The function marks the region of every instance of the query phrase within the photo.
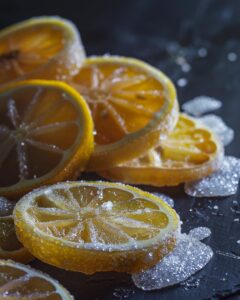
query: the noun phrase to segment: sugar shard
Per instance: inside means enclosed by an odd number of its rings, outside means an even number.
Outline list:
[[[207,177],[201,179],[196,181],[190,182],[185,184],[185,193],[193,197],[224,197],[236,194],[238,186],[240,175],[240,159],[234,157],[226,156],[223,160],[220,170]]]
[[[212,249],[198,240],[191,237],[185,234],[182,234],[179,239],[178,243],[174,251],[172,252],[155,266],[145,271],[131,275],[135,285],[139,288],[143,290],[152,290],[161,289],[170,286],[175,285],[185,280],[194,274],[199,271],[209,262],[213,255]]]
[[[194,116],[200,116],[206,113],[211,112],[218,109],[222,106],[222,102],[221,101],[211,97],[202,95],[194,98],[193,99],[188,101],[182,105],[182,109],[186,112]]]

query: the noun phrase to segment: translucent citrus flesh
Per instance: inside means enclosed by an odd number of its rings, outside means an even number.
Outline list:
[[[167,205],[159,198],[132,187],[119,184],[112,184],[105,182],[68,182],[37,190],[23,197],[17,204],[14,211],[14,217],[17,235],[26,248],[35,256],[45,262],[65,269],[82,272],[88,274],[101,271],[137,272],[153,265],[173,249],[175,245],[175,235],[178,231],[179,224],[176,212]]]
[[[91,110],[95,128],[95,139],[96,147],[92,157],[89,163],[89,169],[93,170],[106,168],[106,164],[112,166],[124,161],[137,157],[156,144],[159,139],[159,135],[163,134],[171,130],[175,125],[178,116],[178,112],[175,89],[172,83],[164,74],[145,63],[134,59],[110,56],[104,57],[86,59],[84,64],[77,75],[72,79],[72,84],[81,94],[87,102]]]
[[[67,290],[62,286],[58,282],[47,275],[39,271],[33,269],[29,267],[15,262],[10,260],[0,260],[0,298],[8,300],[31,299],[59,300],[73,300],[73,298]]]
[[[143,157],[107,170],[100,172],[103,177],[114,180],[120,180],[127,183],[152,185],[157,186],[167,186],[176,185],[185,182],[199,179],[210,174],[219,168],[223,152],[222,146],[209,129],[205,128],[198,122],[183,114],[181,114],[176,127],[165,140],[161,140],[160,145],[156,148],[151,150]]]
[[[84,168],[92,151],[93,145],[92,122],[90,113],[85,102],[78,93],[65,84],[59,82],[49,81],[27,81],[11,84],[1,89],[0,90],[0,195],[18,196],[32,189],[37,186],[71,178],[75,178]]]
[[[84,58],[84,51],[77,31],[74,25],[68,21],[57,17],[42,17],[40,18],[34,18],[9,27],[0,31],[0,84],[18,79],[35,78],[62,79],[77,72]]]
[[[18,240],[16,236],[12,214],[13,209],[15,203],[8,200],[6,198],[0,197],[0,259],[12,259],[19,262],[27,263],[33,260],[33,256],[28,252]]]

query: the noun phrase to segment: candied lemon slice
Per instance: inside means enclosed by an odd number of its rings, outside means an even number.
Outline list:
[[[119,180],[127,183],[138,184],[143,184],[157,186],[172,186],[185,182],[199,179],[208,175],[215,171],[219,168],[223,154],[223,149],[221,144],[210,130],[203,126],[200,122],[189,117],[181,113],[176,128],[169,135],[166,139],[161,141],[159,146],[151,150],[144,156],[113,168],[105,170],[100,173],[103,177],[114,180]]]
[[[66,78],[75,74],[80,67],[85,56],[84,51],[79,34],[74,24],[67,20],[57,17],[37,17],[18,23],[0,31],[0,84],[19,79],[36,78],[65,80]]]
[[[0,298],[8,300],[31,300],[35,299],[56,300],[73,300],[73,298],[67,290],[62,286],[54,279],[47,275],[28,266],[9,260],[0,260]]]
[[[12,213],[14,206],[14,202],[10,201],[3,197],[0,197],[0,259],[12,259],[20,262],[27,263],[33,260],[33,256],[28,252],[18,240],[15,233],[14,223]]]
[[[6,85],[0,89],[0,194],[9,197],[18,197],[36,187],[44,184],[48,184],[76,177],[84,168],[88,160],[93,148],[93,126],[91,116],[86,103],[80,95],[73,89],[64,83],[53,81],[34,80],[14,83]]]
[[[179,227],[179,220],[176,212],[158,197],[129,186],[104,182],[81,182],[72,182],[62,183],[36,190],[24,196],[15,206],[14,217],[17,235],[19,239],[32,254],[44,262],[69,270],[78,271],[88,274],[101,271],[136,272],[154,265],[174,248]]]
[[[91,110],[95,128],[95,149],[88,165],[88,170],[98,170],[108,168],[142,155],[148,150],[153,147],[159,142],[159,138],[173,129],[178,119],[178,105],[174,86],[168,77],[158,70],[147,64],[139,60],[114,56],[105,56],[101,57],[95,57],[86,59],[83,66],[77,75],[73,78],[71,83],[81,94],[87,102]]]

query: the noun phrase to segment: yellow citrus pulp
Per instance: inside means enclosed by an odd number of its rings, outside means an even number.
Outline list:
[[[173,84],[168,77],[158,70],[143,62],[135,59],[112,56],[104,56],[102,57],[95,57],[86,59],[83,66],[77,75],[72,79],[71,83],[81,94],[87,102],[91,110],[95,128],[95,149],[93,154],[90,159],[88,166],[88,170],[98,170],[108,168],[137,157],[141,155],[154,146],[159,142],[159,138],[172,130],[177,122],[178,116],[178,105],[176,97],[176,92]]]
[[[175,248],[176,238],[179,228],[179,220],[176,212],[158,197],[129,186],[104,182],[89,182],[81,181],[62,183],[47,187],[38,189],[24,196],[16,205],[14,211],[14,220],[18,238],[29,251],[36,257],[45,262],[64,269],[82,272],[88,274],[101,271],[136,272],[151,267]]]
[[[145,156],[120,165],[116,167],[105,170],[100,173],[103,177],[113,180],[121,181],[133,184],[143,184],[157,186],[168,186],[177,185],[181,183],[198,179],[207,176],[219,168],[223,152],[221,144],[210,130],[202,125],[200,122],[189,117],[181,113],[179,120],[175,129],[169,134],[167,138],[161,141],[159,146],[149,151]]]
[[[14,83],[5,85],[0,90],[0,195],[16,198],[31,190],[36,187],[72,178],[76,178],[84,168],[93,149],[93,126],[91,116],[86,103],[80,95],[73,89],[64,83],[53,81],[34,80]]]

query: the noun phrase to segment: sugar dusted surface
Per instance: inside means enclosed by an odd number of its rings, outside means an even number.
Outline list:
[[[211,97],[202,95],[194,98],[188,101],[182,105],[182,109],[186,112],[194,116],[200,116],[204,114],[218,109],[222,106],[222,102],[221,101]]]
[[[189,195],[195,197],[216,197],[220,196],[223,197],[233,195],[237,192],[238,184],[240,176],[240,159],[230,156],[226,156],[223,160],[220,170],[209,176],[197,181],[190,182],[185,184],[185,192]]]
[[[181,234],[178,241],[177,245],[174,251],[172,252],[155,266],[145,271],[131,275],[135,285],[139,288],[143,290],[154,290],[159,289],[177,284],[185,280],[194,274],[202,269],[211,259],[213,255],[212,249],[208,246],[204,244],[197,239],[192,237],[191,235]],[[202,229],[196,228],[192,232],[196,237],[198,236],[201,240],[206,234],[196,234],[197,230],[198,233],[202,231]]]
[[[14,207],[15,206],[15,202],[13,202],[9,200],[4,197],[0,197],[0,217],[4,216],[11,215]]]

